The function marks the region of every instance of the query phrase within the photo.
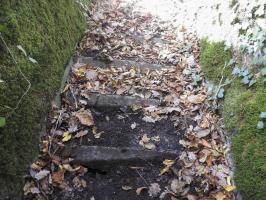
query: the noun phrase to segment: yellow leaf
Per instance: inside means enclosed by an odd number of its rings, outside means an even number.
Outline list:
[[[167,160],[167,159],[163,161],[163,164],[166,166],[172,166],[173,165],[175,161],[173,160]]]
[[[68,132],[64,132],[62,141],[65,142],[69,141],[71,138],[71,134]]]
[[[221,192],[220,192],[216,194],[215,199],[218,200],[223,200],[227,197]]]
[[[165,168],[164,168],[160,171],[160,175],[162,175],[167,172],[168,172],[170,168],[174,163],[176,161],[172,160],[167,160],[167,159],[163,161],[164,166],[165,164]]]
[[[139,187],[139,189],[138,187],[136,191],[137,195],[141,195],[139,194],[145,189],[147,189],[147,187]]]
[[[224,189],[228,192],[230,192],[236,189],[236,187],[232,185],[228,185],[224,186]]]
[[[166,166],[168,167],[163,168],[160,172],[160,176],[169,171],[170,167]]]
[[[75,74],[78,76],[84,76],[86,71],[86,66],[82,66],[84,67],[81,67],[75,71]]]

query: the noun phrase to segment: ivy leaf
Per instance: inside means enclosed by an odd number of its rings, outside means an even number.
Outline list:
[[[261,68],[261,72],[264,77],[266,74],[266,68],[265,66],[262,70]]]
[[[241,81],[241,83],[245,84],[249,84],[250,81],[248,77],[249,76],[245,76]]]
[[[266,112],[261,112],[260,115],[261,120],[262,119],[266,119]]]
[[[0,117],[0,128],[5,126],[6,125],[6,121],[5,117]]]
[[[256,80],[251,80],[249,83],[249,87],[250,87],[256,83]]]
[[[239,75],[241,71],[240,70],[238,67],[235,67],[232,72],[232,75]]]
[[[264,129],[264,122],[263,121],[259,121],[257,125],[257,129]]]
[[[243,77],[244,75],[244,77],[249,75],[249,70],[247,69],[245,69],[242,74]]]
[[[236,63],[235,59],[232,58],[232,60],[231,58],[227,65],[228,66],[234,65]]]
[[[224,97],[224,90],[225,92],[224,88],[221,88],[218,93],[217,96],[220,100],[221,99]]]

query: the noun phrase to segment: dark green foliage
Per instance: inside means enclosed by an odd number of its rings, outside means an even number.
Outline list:
[[[256,84],[249,88],[241,83],[241,79],[237,78],[233,82],[230,87],[226,92],[223,109],[223,114],[226,127],[229,132],[236,133],[232,137],[232,152],[236,163],[235,179],[237,184],[237,188],[240,192],[244,200],[255,199],[266,199],[266,129],[257,129],[257,125],[260,118],[261,112],[266,112],[266,91],[265,82],[263,82],[263,77],[257,80]],[[216,82],[221,78],[220,70],[217,70],[217,65],[213,65],[213,63],[220,63],[220,69],[222,64],[228,60],[227,54],[220,52],[224,48],[216,43],[216,45],[209,43],[205,40],[201,49],[201,61],[203,70],[207,73],[207,77]],[[220,60],[214,62],[211,58]]]
[[[10,1],[0,1],[0,23],[3,37],[7,44],[10,48],[22,70],[31,82],[32,86],[29,93],[26,96],[17,110],[12,111],[25,91],[27,87],[27,83],[21,75],[2,42],[0,40],[0,80],[4,81],[0,86],[0,116],[6,118],[6,126],[0,129],[0,197],[9,193],[14,193],[20,190],[19,185],[23,182],[21,178],[32,160],[36,155],[38,151],[38,146],[39,134],[42,128],[44,132],[46,128],[41,126],[41,120],[45,119],[48,103],[53,97],[55,92],[59,87],[64,67],[72,52],[85,27],[85,21],[78,5],[74,0],[44,0],[40,1],[32,0],[10,0]],[[38,61],[38,64],[31,63],[15,46],[20,45],[27,51],[28,55]]]

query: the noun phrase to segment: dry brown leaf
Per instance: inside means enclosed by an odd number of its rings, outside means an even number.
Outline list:
[[[184,192],[184,187],[186,184],[186,183],[177,179],[173,179],[175,180],[172,180],[171,185],[171,189],[175,194],[179,194],[183,192]]]
[[[81,124],[86,126],[90,126],[94,125],[94,122],[92,114],[90,110],[86,110],[83,109],[79,110],[79,111],[75,113],[75,115],[79,120]]]
[[[154,197],[158,197],[161,191],[160,185],[157,183],[152,183],[150,186],[148,191],[149,195],[149,196]]]
[[[136,189],[137,196],[138,195],[142,194],[140,193],[143,192],[143,190],[149,189],[146,187],[140,187]]]
[[[190,200],[197,200],[197,196],[193,195],[189,195],[191,194],[187,195],[187,199]]]
[[[200,140],[199,143],[205,147],[212,149],[210,148],[212,148],[211,144],[204,139]]]
[[[76,138],[80,138],[88,134],[88,130],[84,130],[86,131],[81,131],[76,134],[75,137]]]
[[[205,130],[201,130],[195,133],[195,135],[198,139],[199,138],[205,137],[210,134],[211,130],[210,132],[210,129],[203,129]]]
[[[32,181],[28,182],[26,182],[23,188],[24,194],[24,195],[33,194],[39,194],[40,192],[40,191],[36,186],[35,188],[35,183]]]
[[[164,160],[163,163],[165,166],[160,172],[160,175],[162,175],[167,172],[169,171],[169,170],[175,162],[174,160]]]
[[[87,186],[87,182],[83,179],[77,176],[72,180],[73,182],[73,184],[75,188],[86,188]]]
[[[215,196],[215,199],[218,200],[225,200],[226,196],[226,194],[225,196],[222,192],[218,192]]]
[[[198,104],[203,103],[206,98],[207,98],[206,95],[198,94],[199,95],[195,95],[189,96],[188,95],[187,100],[189,103]]]
[[[52,175],[52,179],[53,183],[57,184],[61,184],[64,180],[65,169],[64,171],[64,169],[60,169],[59,171],[53,173]]]

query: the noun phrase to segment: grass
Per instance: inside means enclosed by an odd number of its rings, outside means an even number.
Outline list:
[[[266,88],[263,80],[259,79],[255,86],[251,88],[248,88],[240,83],[240,80],[236,79],[226,91],[223,109],[223,115],[226,127],[229,132],[236,133],[232,135],[232,152],[236,163],[235,179],[237,184],[237,188],[240,192],[244,200],[257,199],[261,200],[266,199],[266,129],[259,130],[256,127],[259,117],[260,112],[266,112]],[[222,63],[228,60],[228,54],[226,52],[222,53],[221,51],[224,47],[223,43],[210,43],[203,39],[201,49],[201,62],[203,70],[211,81],[217,82],[219,80],[220,72],[222,68]],[[228,71],[227,76],[231,78]]]
[[[13,111],[9,108],[14,108],[27,87],[27,83],[21,75],[4,45],[0,41],[0,79],[4,81],[0,86],[0,116],[6,118],[6,126],[0,129],[0,199],[9,194],[16,194],[21,189],[22,177],[32,160],[38,154],[38,148],[39,134],[42,128],[41,121],[45,118],[47,109],[50,101],[53,97],[55,92],[59,87],[64,67],[72,53],[76,43],[79,39],[85,28],[85,20],[77,3],[73,0],[44,0],[40,1],[32,0],[11,0],[1,5],[0,14],[0,22],[2,35],[22,70],[30,81],[32,86],[30,90],[17,110]],[[37,60],[38,64],[31,63],[15,46],[21,45],[31,57]]]

